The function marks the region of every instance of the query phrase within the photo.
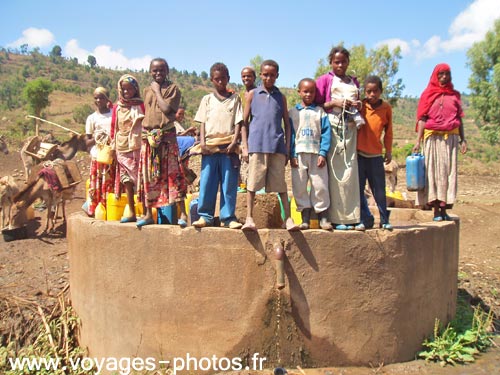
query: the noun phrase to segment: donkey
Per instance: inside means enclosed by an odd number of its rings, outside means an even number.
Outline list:
[[[78,151],[82,151],[89,152],[86,134],[81,134],[79,135],[75,134],[67,141],[57,146],[57,150],[50,156],[50,160],[54,160],[58,158],[65,160],[69,160],[73,158]],[[34,136],[27,139],[24,143],[20,151],[22,161],[24,166],[26,181],[28,181],[33,166],[41,162],[41,160],[34,157],[26,152],[29,145],[34,137],[38,136]],[[41,137],[39,137],[40,141],[43,141]]]
[[[60,205],[62,209],[63,218],[63,222],[66,222],[65,207],[65,201],[72,200],[76,185],[60,190],[54,189],[50,180],[46,175],[42,174],[31,179],[29,183],[14,197],[14,204],[12,211],[10,228],[17,228],[23,226],[28,221],[27,214],[27,209],[36,199],[42,199],[45,203],[47,207],[47,219],[44,233],[54,230],[57,219],[57,215]]]
[[[2,219],[1,224],[3,229],[7,223],[10,224],[11,209],[14,203],[13,201],[14,197],[20,191],[13,177],[9,176],[5,176],[0,179],[0,209],[2,212]]]

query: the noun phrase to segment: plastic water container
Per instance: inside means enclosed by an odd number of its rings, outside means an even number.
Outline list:
[[[179,204],[175,203],[174,204],[163,206],[157,209],[157,223],[160,224],[168,224],[172,225],[177,224],[178,216],[178,205]]]
[[[297,207],[296,202],[294,197],[291,197],[290,204],[290,213],[291,217],[295,223],[296,224],[301,224],[302,222],[302,220],[301,213],[297,211]]]
[[[138,203],[137,196],[138,195],[134,195],[134,199],[135,215],[138,216],[144,215],[143,214],[143,207],[142,203]],[[131,217],[132,215],[128,202],[125,206],[122,217]]]
[[[192,225],[192,223],[200,218],[197,211],[198,209],[198,198],[197,198],[190,200],[189,209],[189,217],[191,225]]]
[[[89,191],[90,183],[90,179],[87,179],[86,182],[85,189],[86,197],[86,201],[90,202]]]
[[[107,214],[106,207],[100,201],[95,210],[95,219],[100,220],[104,220],[104,222],[107,218]]]
[[[187,193],[185,198],[184,200],[185,208],[185,212],[188,213],[189,213],[189,209],[190,203],[192,199],[192,195],[191,193]]]
[[[406,182],[408,191],[415,191],[424,190],[425,186],[425,160],[423,155],[419,153],[414,153],[406,158]]]
[[[134,200],[136,216],[140,216],[144,214],[143,209],[143,205],[138,199],[137,195],[134,195]]]
[[[294,197],[292,197],[290,203],[290,208],[291,216],[294,222],[294,223],[298,225],[302,223],[302,217],[301,213],[297,211],[297,206]],[[319,229],[319,222],[318,217],[313,208],[311,208],[310,224],[309,228],[312,229]]]
[[[126,194],[122,194],[118,200],[114,193],[108,193],[107,196],[106,206],[107,212],[107,221],[120,221],[123,215],[125,208],[127,204],[127,198]]]

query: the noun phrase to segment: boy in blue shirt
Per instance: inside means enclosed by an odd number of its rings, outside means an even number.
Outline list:
[[[262,85],[251,91],[248,96],[244,108],[244,126],[242,130],[242,152],[244,160],[249,162],[249,171],[247,183],[247,215],[245,223],[242,229],[246,231],[257,231],[253,217],[255,192],[265,187],[266,192],[278,192],[285,212],[285,228],[290,231],[299,229],[291,217],[285,178],[285,166],[289,158],[290,142],[291,133],[287,107],[286,98],[274,84],[279,75],[279,66],[274,60],[266,60],[261,64],[260,73]],[[284,121],[284,129],[281,125]]]

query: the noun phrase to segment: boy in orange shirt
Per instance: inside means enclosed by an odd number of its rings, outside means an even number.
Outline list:
[[[389,164],[392,159],[392,106],[380,98],[383,89],[381,79],[377,76],[370,76],[366,78],[364,87],[365,97],[361,111],[362,115],[365,119],[366,124],[359,129],[357,143],[361,214],[361,222],[354,228],[361,231],[372,228],[374,224],[374,218],[370,211],[364,194],[365,186],[367,179],[380,213],[380,227],[387,230],[393,230],[389,220],[389,213],[387,209],[386,198],[384,161]],[[385,147],[385,156],[382,152]],[[383,132],[383,145],[381,140]]]

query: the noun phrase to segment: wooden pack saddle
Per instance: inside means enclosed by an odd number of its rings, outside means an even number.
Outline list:
[[[53,161],[47,161],[40,164],[34,166],[28,182],[37,177],[40,170],[47,167],[53,168],[57,176],[61,185],[62,189],[65,189],[76,185],[82,181],[82,177],[77,164],[74,160],[70,160],[57,159]]]
[[[40,161],[49,160],[54,159],[54,155],[57,149],[57,145],[49,143],[42,142],[41,137],[35,136],[29,142],[24,152]]]

